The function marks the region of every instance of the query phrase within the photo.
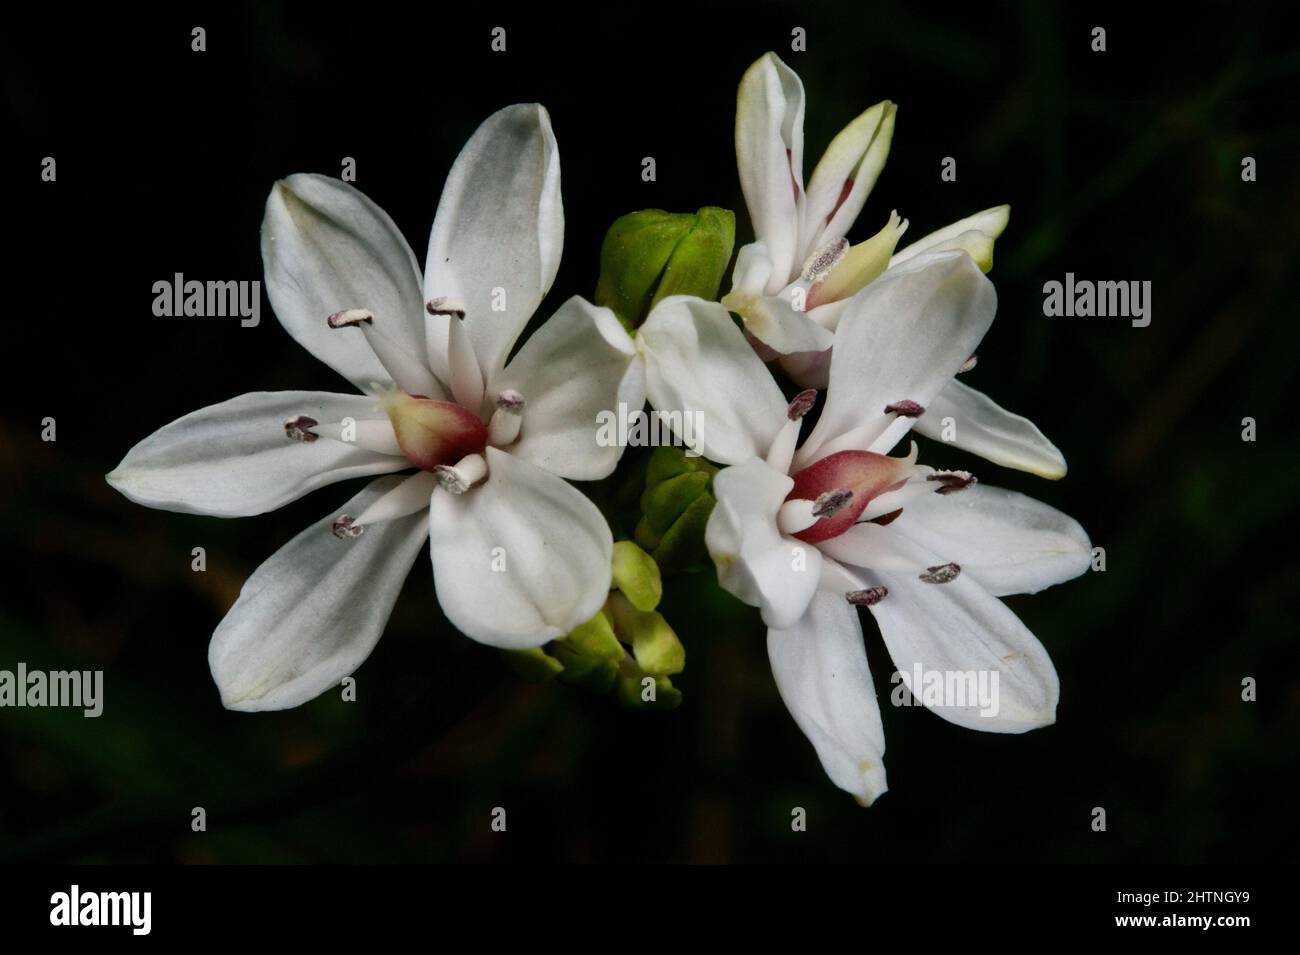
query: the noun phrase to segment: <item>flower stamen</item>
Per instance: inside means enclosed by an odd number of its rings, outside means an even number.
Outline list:
[[[518,437],[521,427],[523,409],[525,405],[525,399],[519,392],[512,389],[505,389],[498,396],[495,403],[496,408],[488,423],[489,443],[496,447],[504,447],[514,442]]]
[[[945,495],[959,492],[978,482],[978,478],[969,472],[957,470],[958,471],[938,471],[925,477],[927,481],[941,483],[935,490],[937,494]]]
[[[805,416],[815,405],[817,398],[817,389],[806,389],[795,396],[788,405],[787,416],[789,420],[798,420]]]
[[[464,304],[460,299],[449,297],[436,297],[426,303],[426,310],[430,315],[439,316],[450,316],[459,319],[464,319],[466,312]]]
[[[884,411],[885,414],[897,414],[903,417],[918,417],[925,412],[925,408],[917,402],[909,399],[905,399],[885,406]]]
[[[876,586],[859,590],[847,592],[844,596],[850,605],[868,607],[874,606],[882,601],[888,595],[888,588],[881,586]]]
[[[332,532],[335,537],[341,539],[354,539],[360,537],[364,532],[364,526],[358,523],[350,515],[344,514],[335,520],[332,526]]]
[[[805,262],[801,270],[800,279],[811,286],[825,278],[848,252],[850,245],[847,239],[841,237],[825,244],[813,252]]]
[[[952,562],[928,567],[925,572],[919,575],[919,579],[923,582],[934,584],[942,584],[950,582],[958,577],[961,571],[960,565]]]
[[[470,454],[458,461],[456,465],[439,465],[431,469],[440,487],[449,492],[458,495],[464,493],[487,477],[487,467],[485,458],[478,454]]]
[[[365,324],[372,325],[374,321],[374,316],[372,312],[366,309],[343,309],[326,317],[329,329],[337,329]]]
[[[848,488],[839,488],[820,494],[814,501],[811,513],[814,517],[819,519],[833,516],[843,510],[853,502],[854,492]]]
[[[305,415],[301,415],[284,421],[285,436],[292,440],[307,443],[318,441],[319,435],[309,430],[318,426],[319,422],[315,419]]]
[[[441,389],[430,370],[409,355],[404,347],[384,333],[376,322],[374,313],[369,309],[353,308],[335,312],[327,317],[327,326],[335,330],[353,327],[360,328],[379,362],[398,386],[412,394],[441,394]]]

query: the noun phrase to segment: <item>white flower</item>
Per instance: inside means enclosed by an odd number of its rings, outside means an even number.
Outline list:
[[[774,675],[781,695],[835,783],[868,804],[885,790],[883,734],[855,605],[870,607],[897,670],[908,675],[918,663],[925,671],[998,673],[1000,704],[996,715],[982,715],[977,705],[938,705],[935,712],[958,725],[997,732],[1020,732],[1054,722],[1058,679],[1045,649],[997,597],[1040,590],[1084,572],[1091,548],[1083,528],[1064,514],[1020,494],[976,484],[967,472],[941,472],[915,464],[916,445],[905,459],[886,454],[928,410],[991,326],[996,304],[992,286],[965,252],[949,251],[918,256],[860,291],[844,311],[835,336],[826,398],[818,423],[798,449],[800,418],[815,403],[815,392],[803,392],[790,404],[721,306],[680,296],[660,303],[640,331],[648,348],[690,356],[692,375],[647,377],[649,399],[657,409],[693,409],[703,416],[705,455],[727,466],[713,480],[717,502],[705,536],[723,588],[762,611]]]
[[[548,115],[539,105],[518,105],[493,114],[472,136],[450,172],[433,225],[424,274],[392,220],[360,192],[332,178],[299,174],[275,185],[267,202],[262,241],[268,295],[289,335],[366,393],[279,392],[247,394],[182,417],[134,447],[107,480],[128,498],[156,508],[229,517],[263,513],[337,480],[420,469],[413,474],[375,479],[343,507],[304,531],[258,568],[213,636],[208,660],[226,707],[260,711],[295,706],[336,685],[369,655],[384,627],[403,580],[428,536],[439,603],[453,624],[475,640],[507,649],[539,646],[572,630],[600,610],[610,587],[611,532],[596,506],[563,479],[598,479],[613,472],[622,449],[595,443],[596,413],[621,401],[638,408],[644,399],[642,368],[629,337],[611,311],[571,298],[507,360],[512,347],[554,280],[564,242],[559,157]]]
[[[731,290],[722,303],[741,317],[765,358],[779,358],[784,371],[805,387],[825,388],[833,334],[852,296],[880,276],[928,251],[967,250],[985,273],[992,267],[993,245],[1009,221],[1009,208],[1001,205],[970,216],[894,251],[908,224],[894,213],[875,236],[851,246],[846,239],[885,163],[893,135],[896,106],[887,100],[866,110],[835,137],[816,167],[805,191],[803,184],[804,91],[799,76],[771,52],[753,64],[742,79],[737,100],[736,147],[741,184],[757,239],[739,251]],[[1007,466],[1058,479],[1066,473],[1062,454],[1027,419],[1002,409],[983,394],[955,380],[947,386],[917,430],[928,437],[939,438],[939,422],[950,415],[962,423],[953,444]]]

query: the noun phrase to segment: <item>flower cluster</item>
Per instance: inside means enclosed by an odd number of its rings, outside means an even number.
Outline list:
[[[720,208],[682,216],[653,210],[622,217],[606,237],[594,303],[575,295],[524,335],[556,277],[564,238],[559,152],[548,114],[540,105],[513,105],[487,118],[454,161],[434,219],[423,270],[391,218],[351,185],[303,173],[276,183],[267,201],[261,239],[267,291],[279,321],[299,343],[349,381],[356,392],[255,392],[197,411],[165,426],[132,448],[107,480],[131,500],[157,508],[225,517],[260,515],[332,482],[369,478],[352,499],[302,532],[257,568],[212,637],[208,661],[224,705],[235,710],[295,707],[336,686],[365,660],[381,635],[406,575],[428,540],[436,596],[448,620],[469,638],[506,651],[520,670],[609,690],[631,705],[680,703],[670,677],[685,667],[685,650],[658,607],[666,575],[701,570],[762,614],[776,687],[834,783],[867,805],[886,789],[881,721],[858,614],[867,607],[899,673],[995,673],[999,700],[923,699],[941,717],[972,729],[1019,733],[1054,721],[1059,681],[1045,649],[998,597],[1037,591],[1087,570],[1091,545],[1077,522],[1033,499],[918,463],[918,447],[890,456],[912,428],[1000,464],[1055,478],[1065,473],[1063,456],[1033,425],[960,382],[994,317],[997,296],[986,274],[1008,209],[986,210],[897,249],[907,224],[894,212],[876,234],[854,245],[846,239],[885,163],[894,130],[895,105],[876,104],[840,132],[803,185],[803,84],[771,53],[744,74],[736,111],[737,162],[756,241],[739,249],[727,294],[717,299],[733,249],[734,217]],[[689,449],[636,454],[597,435],[602,416],[648,405],[667,422],[695,422]],[[589,492],[606,482],[633,489],[638,514],[626,529]]]

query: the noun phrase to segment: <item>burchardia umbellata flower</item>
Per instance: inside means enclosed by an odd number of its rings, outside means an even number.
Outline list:
[[[876,104],[854,119],[833,139],[804,188],[803,175],[804,88],[797,74],[771,52],[750,66],[739,87],[735,134],[740,181],[757,240],[738,252],[731,291],[721,301],[740,316],[764,359],[775,359],[792,379],[806,387],[825,388],[832,336],[851,298],[875,279],[924,253],[959,249],[968,252],[985,272],[992,268],[994,242],[1009,222],[1009,206],[992,207],[935,231],[899,250],[896,246],[909,225],[894,212],[874,236],[851,245],[847,238],[884,166],[892,142],[896,108],[889,100]],[[1060,451],[1027,419],[1003,409],[981,392],[953,379],[934,400],[932,414],[916,424],[920,433],[938,439],[938,422],[950,416],[960,423],[952,443],[1003,465],[1058,479],[1066,472]]]
[[[226,707],[246,711],[296,706],[337,684],[367,657],[381,634],[408,570],[429,537],[436,593],[449,621],[476,641],[511,649],[540,646],[589,620],[607,601],[613,538],[597,507],[566,480],[600,479],[614,470],[622,450],[595,442],[597,411],[643,401],[642,369],[631,340],[613,313],[576,297],[566,302],[506,360],[556,275],[564,239],[559,157],[548,114],[537,104],[501,109],[477,129],[453,165],[434,220],[424,273],[392,220],[361,192],[333,178],[298,174],[276,184],[268,198],[261,237],[267,289],[278,318],[292,337],[363,392],[253,392],[192,413],[160,429],[132,449],[107,480],[129,498],[152,507],[226,517],[261,514],[338,480],[382,474],[343,506],[286,544],[256,570],[213,635],[208,661]]]
[[[868,804],[886,790],[883,733],[857,608],[870,608],[898,673],[997,673],[999,702],[993,715],[970,702],[931,705],[945,719],[977,730],[1016,733],[1053,723],[1059,690],[1057,675],[1044,647],[999,598],[1036,591],[1079,575],[1089,567],[1090,542],[1077,521],[1027,496],[979,484],[968,471],[938,471],[918,464],[916,445],[904,458],[887,455],[934,402],[981,340],[994,318],[996,293],[973,259],[962,250],[920,254],[858,292],[843,312],[835,334],[825,402],[816,425],[799,446],[801,418],[816,402],[816,391],[805,391],[789,403],[728,313],[719,305],[685,297],[665,299],[651,314],[639,334],[646,347],[692,355],[696,374],[667,381],[652,375],[646,383],[654,407],[692,409],[704,417],[704,454],[726,466],[712,481],[717,501],[705,534],[723,588],[760,609],[768,630],[768,652],[779,692],[834,783]]]

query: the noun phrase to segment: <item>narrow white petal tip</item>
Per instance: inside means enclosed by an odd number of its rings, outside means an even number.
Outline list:
[[[218,689],[223,708],[234,712],[254,712],[258,710],[254,700],[249,699],[248,695],[236,695],[233,691],[218,683]]]
[[[329,328],[336,329],[364,324],[374,324],[374,314],[366,309],[346,309],[333,313],[327,317],[327,324]]]
[[[1067,475],[1067,465],[1065,460],[1058,450],[1053,447],[1054,455],[1040,455],[1026,461],[1026,456],[995,462],[1049,480],[1059,480]]]
[[[872,806],[879,797],[888,791],[885,771],[882,765],[868,761],[864,761],[861,766],[862,778],[862,789],[853,795],[859,805],[865,808]]]
[[[990,729],[989,731],[1013,735],[1019,735],[1054,725],[1056,721],[1055,704],[1051,710],[1033,710],[1024,712],[1013,722],[1007,722],[1000,726]],[[976,725],[975,729],[982,729]]]
[[[248,713],[277,711],[291,708],[294,704],[280,701],[274,690],[256,686],[243,688],[222,685],[221,681],[214,672],[213,678],[218,690],[223,708],[230,711]]]

